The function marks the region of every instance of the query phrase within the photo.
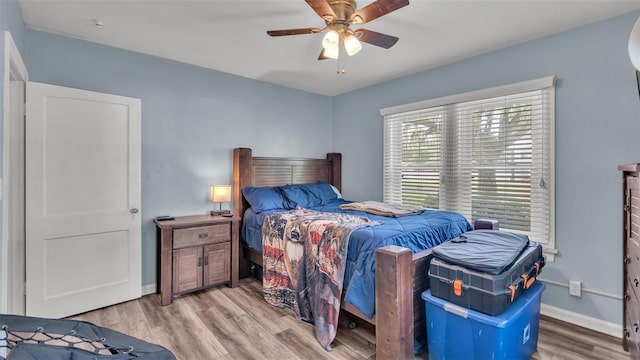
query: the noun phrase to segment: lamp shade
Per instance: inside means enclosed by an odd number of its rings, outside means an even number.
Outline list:
[[[333,60],[338,59],[339,55],[339,49],[338,47],[335,47],[331,48],[324,48],[323,50],[323,54],[326,58],[335,59]]]
[[[328,51],[331,51],[335,49],[337,53],[337,50],[339,45],[340,37],[337,31],[332,29],[333,30],[328,31],[326,35],[324,37],[322,43],[323,48]]]
[[[630,58],[632,63],[636,69],[640,70],[640,17],[636,22],[632,30],[629,40],[628,49]]]
[[[231,202],[231,186],[227,185],[210,185],[210,202]]]
[[[347,54],[350,56],[357,54],[362,48],[362,45],[358,39],[353,35],[347,35],[344,40],[344,44]]]

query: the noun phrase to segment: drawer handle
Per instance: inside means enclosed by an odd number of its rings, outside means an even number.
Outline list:
[[[204,259],[204,264],[205,266],[208,265],[208,256],[205,256]]]
[[[624,259],[624,263],[626,264],[630,264],[631,260],[629,256],[626,256]]]
[[[640,327],[638,323],[634,323],[633,326],[635,334],[636,332],[637,334],[640,329]]]
[[[624,295],[625,301],[629,301],[630,299],[630,295],[627,293],[625,293],[625,297]]]
[[[636,287],[638,287],[639,283],[638,277],[637,279],[636,277],[633,281],[633,282]]]
[[[202,257],[198,257],[198,261],[197,266],[199,267],[203,266],[203,259]]]
[[[198,233],[198,237],[201,239],[204,239],[208,237],[208,233],[201,233],[199,235]]]

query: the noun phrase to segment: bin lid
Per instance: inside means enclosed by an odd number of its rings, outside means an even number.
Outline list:
[[[495,275],[500,274],[514,264],[523,251],[528,246],[537,246],[537,243],[530,242],[527,235],[519,234],[505,231],[489,230],[472,230],[461,235],[457,238],[446,241],[436,246],[432,250],[434,257],[452,264],[462,266],[469,269]]]

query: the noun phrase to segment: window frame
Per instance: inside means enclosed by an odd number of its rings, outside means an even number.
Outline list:
[[[444,172],[447,152],[451,152],[451,146],[456,146],[454,138],[459,125],[458,103],[468,103],[479,100],[503,97],[507,98],[511,95],[539,90],[546,91],[548,110],[548,122],[543,129],[548,135],[542,137],[543,141],[549,141],[542,144],[548,146],[548,168],[544,168],[546,185],[548,192],[548,241],[543,243],[543,249],[548,261],[553,261],[557,252],[555,238],[555,79],[555,75],[542,78],[454,95],[384,108],[379,111],[384,119],[388,117],[394,118],[404,115],[408,116],[427,113],[433,111],[445,113],[445,119],[442,124],[441,133],[443,137],[442,144],[443,149],[441,161],[443,165],[440,172],[441,188],[453,185],[447,183],[447,176]],[[384,198],[386,202],[390,198],[387,193],[390,189],[398,189],[392,198],[397,198],[397,192],[402,192],[401,187],[392,186],[399,181],[390,177],[387,173],[388,169],[387,162],[394,159],[387,153],[390,147],[387,122],[385,119],[384,124],[384,143],[383,154],[385,163],[383,167],[384,177]],[[534,198],[534,191],[540,191],[538,186],[534,186],[532,177],[531,195],[530,199]],[[537,215],[533,210],[530,217],[531,224],[535,224]],[[389,151],[394,153],[395,159],[402,158],[402,151]],[[396,142],[400,138],[399,150],[402,148],[401,134],[396,134]],[[440,194],[441,201],[450,201],[443,197],[445,191],[441,189]],[[394,120],[401,124],[402,120]],[[532,144],[534,152],[536,145]],[[444,136],[451,137],[445,140]],[[534,169],[534,163],[530,167]],[[471,216],[471,213],[463,215]],[[450,147],[444,150],[445,146]]]

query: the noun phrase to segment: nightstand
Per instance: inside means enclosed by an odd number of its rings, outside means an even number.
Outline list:
[[[207,215],[180,216],[172,220],[164,221],[154,220],[157,230],[158,247],[157,268],[157,277],[158,281],[157,290],[161,295],[161,305],[171,304],[172,300],[176,296],[222,284],[227,284],[231,287],[237,287],[239,279],[239,267],[237,263],[239,248],[239,218]]]

